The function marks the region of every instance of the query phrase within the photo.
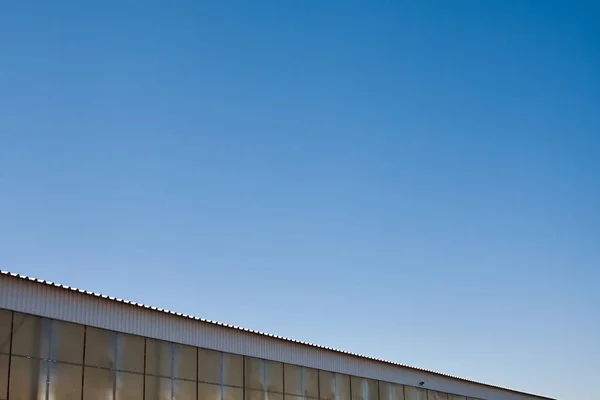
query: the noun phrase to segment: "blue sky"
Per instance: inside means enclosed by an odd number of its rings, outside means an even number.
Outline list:
[[[0,268],[195,315],[568,400],[600,398],[600,116],[600,10],[592,2],[458,1],[355,2],[315,1],[210,2],[108,1],[96,2],[7,1],[0,10]]]

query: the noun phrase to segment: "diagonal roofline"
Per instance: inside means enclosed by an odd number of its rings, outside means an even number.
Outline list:
[[[223,327],[293,343],[351,356],[395,366],[414,370],[427,373],[493,388],[512,392],[534,397],[545,400],[556,400],[556,399],[538,394],[495,385],[427,369],[369,356],[313,343],[255,330],[181,313],[158,307],[152,306],[94,292],[24,275],[3,270],[0,270],[0,275],[28,281],[65,290],[79,293],[115,302],[138,307],[150,310]]]

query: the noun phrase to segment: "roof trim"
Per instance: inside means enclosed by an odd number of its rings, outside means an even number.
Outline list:
[[[428,373],[488,387],[517,393],[547,400],[556,400],[545,396],[486,383],[452,375],[396,362],[364,355],[321,345],[254,330],[194,316],[177,312],[162,308],[147,305],[111,296],[101,294],[57,283],[6,271],[0,269],[0,275],[28,281],[40,284],[104,299],[124,304],[138,307],[177,316],[223,327],[294,343],[343,354],[400,367]]]

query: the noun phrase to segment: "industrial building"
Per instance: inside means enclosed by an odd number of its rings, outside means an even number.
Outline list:
[[[548,398],[316,345],[223,324],[6,272],[0,273],[0,400],[293,400],[538,400]]]

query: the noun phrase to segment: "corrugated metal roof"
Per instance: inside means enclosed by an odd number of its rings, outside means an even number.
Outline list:
[[[549,400],[556,400],[551,398],[537,394],[530,393],[477,381],[422,368],[408,365],[351,352],[303,341],[241,327],[220,322],[206,319],[169,310],[126,300],[64,285],[57,283],[6,271],[0,270],[0,274],[23,280],[29,281],[62,289],[76,292],[120,303],[139,307],[155,311],[160,312],[215,325],[281,340],[343,354],[401,367],[433,374],[498,389],[510,391]]]

